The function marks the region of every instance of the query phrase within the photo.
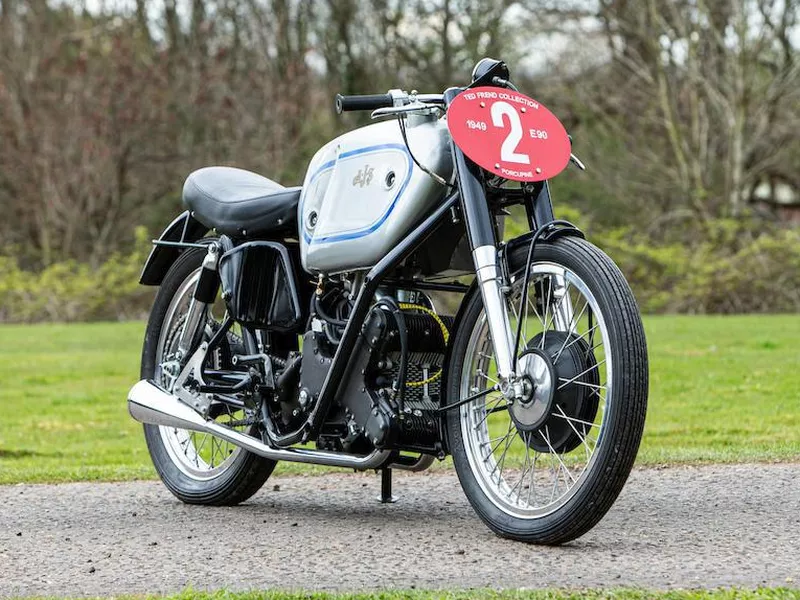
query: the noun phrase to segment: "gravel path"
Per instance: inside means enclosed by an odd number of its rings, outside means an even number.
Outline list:
[[[335,475],[311,477],[275,477],[247,504],[233,508],[188,507],[179,503],[158,482],[0,486],[0,597],[40,595],[75,596],[178,591],[189,585],[197,589],[305,588],[322,589],[484,587],[580,587],[634,585],[654,588],[780,585],[800,584],[800,464],[783,465],[746,465],[636,470],[615,506],[595,529],[574,543],[556,548],[528,546],[494,537],[473,514],[453,474],[396,475],[395,490],[401,501],[391,506],[375,502],[379,481],[375,475]]]

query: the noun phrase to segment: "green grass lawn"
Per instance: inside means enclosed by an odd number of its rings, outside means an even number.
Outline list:
[[[670,463],[800,460],[800,316],[788,316],[696,317],[657,316],[645,318],[651,362],[651,393],[645,438],[638,457],[640,466]],[[128,388],[138,379],[138,363],[144,324],[134,322],[67,325],[0,326],[0,483],[84,480],[119,480],[154,477],[139,425],[128,417],[125,400]],[[283,468],[295,471],[310,469],[294,464]]]

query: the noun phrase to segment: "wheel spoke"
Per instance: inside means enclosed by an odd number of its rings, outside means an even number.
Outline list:
[[[536,464],[538,457],[538,452],[534,451],[531,467],[531,472],[527,498],[526,503],[529,507],[531,504],[531,496],[535,483],[535,472]],[[528,440],[530,442],[530,435]]]
[[[474,425],[474,430],[477,430],[486,420],[494,411],[494,410],[498,405],[501,402],[505,401],[505,398],[501,396],[502,397],[498,398],[494,405],[488,410],[484,416],[479,422]]]
[[[585,382],[577,381],[572,381],[565,378],[559,378],[559,380],[564,382],[582,386],[590,388],[594,390],[606,390],[606,386],[602,385],[597,385]]]
[[[210,463],[210,467],[213,468],[214,466],[214,460],[216,455],[217,445],[217,438],[213,436],[211,436],[211,448]]]
[[[490,445],[498,441],[499,440],[504,440],[506,439],[506,435],[502,435],[495,438],[492,438],[488,440],[480,442],[481,446],[485,446]]]
[[[500,467],[500,472],[498,475],[498,481],[502,481],[502,471],[504,462],[508,449],[513,438],[512,437],[513,421],[509,420],[509,424],[507,433],[505,439],[505,444],[504,449],[501,455],[500,460],[495,462],[495,465],[489,475],[492,476],[496,470]]]
[[[498,475],[498,481],[502,481],[502,475],[508,450],[513,440],[516,435],[516,431],[513,431],[513,433],[510,433],[507,440],[502,454],[500,460],[498,464],[500,468]]]
[[[599,327],[599,325],[595,325],[586,332],[577,337],[573,338],[569,343],[565,345],[555,357],[553,357],[553,361],[557,363],[562,353],[567,349],[577,342],[585,337],[585,336],[590,335]],[[596,346],[592,346],[592,349],[596,348]],[[569,336],[566,338],[569,339]]]
[[[202,442],[201,443],[199,447],[195,444],[195,452],[199,454],[202,450],[204,448],[205,444],[209,437],[214,437],[207,434],[203,434]],[[196,440],[196,436],[195,434],[195,438]]]
[[[192,478],[206,478],[227,468],[237,456],[238,448],[227,441],[208,434],[176,428],[160,427],[160,434],[172,462]],[[180,372],[181,363],[177,358],[178,345],[181,334],[185,327],[191,299],[201,272],[199,268],[189,275],[175,294],[165,314],[154,362],[158,367],[156,378],[166,389],[171,390],[178,377],[172,373]],[[208,341],[222,321],[214,318],[216,311],[210,309],[204,329],[205,340]],[[225,405],[221,409],[217,420],[222,423],[233,420],[238,409]],[[223,369],[222,352],[215,352],[209,365],[215,369]],[[228,335],[229,343],[240,343],[232,330]]]
[[[560,465],[573,482],[573,485],[576,481],[558,453],[554,449],[551,444],[549,437],[549,429],[546,425],[544,430],[548,432],[546,436],[540,431],[549,449],[550,449],[551,455],[556,457]]]
[[[525,444],[525,457],[519,479],[515,485],[510,489],[507,495],[509,499],[516,489],[517,495],[516,503],[519,503],[522,486],[526,473],[529,460],[529,448],[528,444],[529,436],[524,435],[529,433],[529,432],[524,432],[519,434]]]
[[[580,336],[571,341],[570,340],[571,336],[567,334],[558,352],[552,358],[554,363],[557,363],[564,350],[576,342],[577,340],[582,338],[584,336]],[[585,300],[583,307],[577,318],[575,318],[573,313],[573,318],[569,325],[568,334],[571,334],[576,327],[582,317],[588,306],[588,300]]]
[[[586,437],[579,432],[570,419],[565,419],[571,428],[585,447],[587,452],[587,458],[590,456],[593,449],[590,448],[587,442]],[[566,418],[566,415],[563,410],[560,406],[556,405],[556,407],[562,416]]]
[[[540,341],[540,348],[545,348],[546,335],[548,327],[547,324],[547,319],[550,306],[551,302],[552,286],[552,277],[548,277],[547,296],[545,307],[545,317],[543,321],[543,328],[542,337]]]
[[[527,306],[533,309],[534,313],[539,320],[544,328],[545,322],[544,318],[540,314],[532,299],[528,295],[527,302]],[[526,306],[525,316],[525,320],[529,319],[528,318],[527,308]]]
[[[487,462],[493,456],[495,452],[503,443],[503,442],[507,440],[511,432],[511,423],[508,424],[508,429],[505,434],[498,438],[494,438],[500,440],[494,448],[492,448],[483,460],[483,462]]]
[[[485,403],[482,404],[478,402],[479,398],[474,401],[474,405],[471,409],[475,412],[480,412],[483,410],[487,410]],[[500,393],[498,392],[489,392],[484,397],[485,402],[487,399],[497,404],[498,400],[502,400],[502,395],[499,397],[496,396],[492,397],[492,393]],[[475,386],[472,390],[472,394],[479,394],[482,390]]]
[[[530,432],[526,432],[527,434],[526,436],[522,436],[525,447],[525,460],[524,464],[530,464],[531,461],[530,456],[530,442],[532,434]],[[520,500],[520,493],[523,487],[521,487],[517,495],[517,502],[521,501]],[[521,482],[524,480],[525,471],[523,467],[523,472],[521,476]],[[531,471],[531,480],[529,484],[529,490],[532,485],[532,469]]]
[[[498,385],[499,382],[495,379],[491,377],[481,370],[478,370],[477,373],[478,375],[483,377],[494,385]]]
[[[568,385],[575,382],[578,378],[595,369],[602,365],[607,361],[604,359],[599,362],[591,366],[572,378],[566,381],[557,388],[557,390],[561,390]]]
[[[564,300],[569,297],[568,290],[569,292],[569,283],[567,282],[565,286],[566,289],[564,294],[559,300],[557,306],[553,307],[553,309],[549,324],[545,327],[545,331],[550,328],[550,326],[554,324],[558,310],[560,310],[563,306]],[[551,291],[553,284],[553,280],[551,277],[550,283]],[[573,322],[570,320],[570,324]]]
[[[553,414],[554,417],[562,418],[568,421],[578,423],[584,425],[588,427],[595,427],[600,428],[600,425],[595,423],[590,423],[587,421],[567,416],[562,410],[561,414]]]

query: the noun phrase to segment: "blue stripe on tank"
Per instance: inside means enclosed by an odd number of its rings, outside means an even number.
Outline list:
[[[377,230],[386,220],[394,209],[400,197],[406,189],[413,174],[412,158],[406,146],[402,144],[387,143],[356,149],[342,153],[338,158],[325,163],[310,177],[309,187],[324,173],[332,169],[337,161],[363,154],[378,152],[382,150],[399,150],[403,152],[408,162],[408,171],[405,179],[386,211],[372,224],[364,228],[349,232],[322,237],[312,237],[307,234],[305,222],[302,223],[303,236],[306,243],[311,244],[329,243],[360,238],[370,234]],[[303,215],[304,202],[300,209],[300,214]]]

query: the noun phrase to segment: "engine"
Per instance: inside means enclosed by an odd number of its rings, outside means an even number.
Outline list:
[[[364,453],[374,448],[404,450],[436,455],[443,455],[441,421],[437,411],[442,400],[443,366],[453,319],[436,314],[430,300],[421,292],[383,290],[365,321],[334,405],[317,439],[319,449]],[[284,405],[282,412],[284,419],[298,418],[317,401],[346,324],[352,304],[351,283],[345,280],[323,290],[319,286],[312,303],[310,326],[303,338],[303,350],[296,385],[292,381],[288,387],[297,390],[297,406],[288,413]]]

